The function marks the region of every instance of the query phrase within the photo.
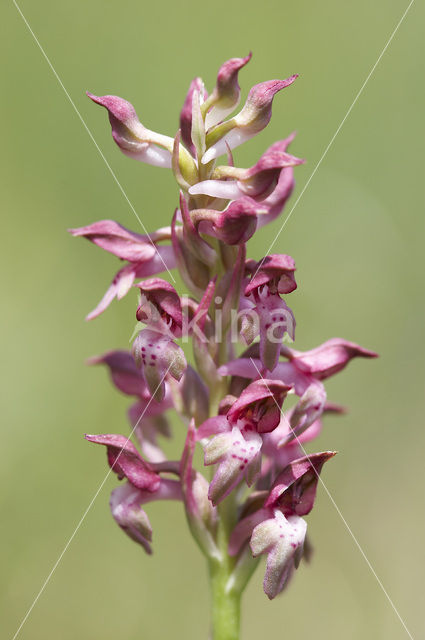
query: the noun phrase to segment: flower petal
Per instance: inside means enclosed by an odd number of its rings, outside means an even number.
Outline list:
[[[286,514],[295,514],[302,516],[308,514],[313,507],[320,473],[324,463],[337,454],[333,451],[325,451],[300,458],[290,463],[279,475],[274,484],[264,507],[278,508]]]
[[[359,345],[340,338],[333,338],[316,348],[306,352],[292,352],[291,359],[295,366],[301,370],[307,372],[320,380],[325,379],[344,369],[347,364],[355,357],[375,358],[379,355],[372,351],[363,348]]]
[[[213,104],[212,108],[206,115],[205,122],[206,130],[225,119],[238,105],[240,97],[240,88],[238,82],[238,72],[251,60],[252,52],[244,58],[233,58],[225,62],[220,68],[218,72],[216,85],[207,104]]]
[[[140,505],[142,501],[142,492],[127,483],[118,487],[112,491],[110,499],[110,506],[113,517],[117,523],[131,539],[138,543],[145,549],[146,553],[151,554],[152,528],[148,517]]]
[[[96,96],[87,91],[88,97],[98,104],[106,108],[108,112],[112,130],[112,136],[114,140],[124,154],[135,159],[158,167],[171,168],[171,153],[173,145],[171,139],[146,129],[140,122],[133,106],[127,101],[114,95]],[[161,148],[162,144],[166,148]]]
[[[236,425],[241,419],[253,424],[259,433],[266,433],[272,431],[279,424],[281,416],[281,408],[283,401],[291,387],[279,381],[266,379],[262,379],[253,382],[246,387],[227,414],[227,419],[231,425]]]
[[[297,516],[291,516],[287,518],[277,510],[273,519],[269,519],[256,526],[253,532],[250,544],[254,557],[264,553],[268,553],[266,571],[263,585],[266,595],[271,599],[277,596],[283,589],[302,555],[307,526],[305,521]]]
[[[164,399],[165,391],[165,379],[169,375],[176,380],[180,380],[186,368],[187,364],[183,350],[168,336],[153,330],[147,329],[140,331],[133,344],[133,352],[135,359],[137,365],[141,367],[149,388],[155,400],[159,402]]]
[[[86,434],[85,437],[88,441],[107,446],[108,461],[112,470],[121,478],[126,477],[132,485],[138,488],[153,492],[159,488],[160,478],[158,474],[154,472],[148,463],[142,459],[136,448],[130,440],[123,435],[115,434],[110,434],[90,435]]]
[[[226,497],[238,484],[244,477],[250,487],[260,472],[262,440],[260,435],[254,432],[247,432],[243,434],[237,427],[233,427],[232,432],[220,434],[216,436],[204,446],[204,465],[219,464],[210,485],[209,498],[215,506]]]
[[[180,125],[182,140],[188,150],[189,150],[194,157],[197,151],[192,141],[192,107],[193,95],[195,91],[200,92],[202,97],[205,97],[204,83],[200,77],[196,77],[191,83],[188,90],[183,107],[180,114]]]
[[[156,250],[154,245],[148,236],[134,233],[112,220],[103,220],[87,226],[68,230],[74,236],[82,236],[88,239],[98,246],[122,259],[132,262],[145,261],[151,259]]]
[[[115,386],[121,391],[127,395],[138,396],[142,398],[149,398],[150,396],[144,379],[136,365],[133,357],[130,351],[118,350],[108,352],[100,356],[96,356],[89,359],[88,364],[92,365],[105,364],[109,369],[112,380]]]

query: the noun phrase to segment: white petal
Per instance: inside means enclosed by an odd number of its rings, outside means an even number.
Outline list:
[[[213,107],[207,114],[205,120],[205,126],[207,130],[211,128],[222,121],[236,109],[237,104],[236,104],[229,108],[225,108]]]
[[[206,180],[191,186],[188,192],[192,195],[204,194],[212,197],[233,200],[243,196],[244,194],[238,186],[236,181]]]
[[[253,132],[249,132],[239,128],[234,128],[226,134],[214,145],[207,150],[202,159],[202,164],[207,164],[212,160],[226,153],[229,147],[233,149],[242,144],[256,134]]]
[[[169,151],[156,146],[148,144],[143,150],[136,152],[129,151],[122,149],[123,153],[129,157],[151,165],[163,168],[171,168],[171,161],[172,157]]]

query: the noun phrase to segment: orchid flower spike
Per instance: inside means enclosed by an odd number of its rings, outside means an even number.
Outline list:
[[[274,143],[246,168],[238,166],[232,150],[259,133],[270,123],[274,96],[293,83],[297,76],[259,83],[250,90],[242,108],[237,112],[241,94],[238,76],[251,59],[250,55],[228,60],[219,68],[215,85],[208,93],[200,76],[190,83],[173,137],[153,132],[141,123],[131,103],[112,95],[88,97],[108,111],[114,141],[125,155],[145,163],[171,170],[176,182],[176,208],[163,218],[158,198],[155,211],[160,227],[149,234],[132,231],[109,218],[69,230],[74,237],[82,237],[124,262],[89,319],[97,317],[113,302],[134,291],[134,312],[126,320],[131,335],[135,312],[137,323],[131,350],[117,349],[89,359],[90,365],[104,365],[116,389],[132,399],[128,412],[131,434],[86,435],[86,440],[106,447],[108,465],[118,482],[109,499],[112,516],[121,529],[150,555],[152,551],[152,527],[144,506],[153,500],[181,502],[191,535],[209,564],[214,606],[212,639],[239,638],[239,608],[241,595],[263,555],[266,561],[263,589],[270,600],[285,590],[303,558],[308,558],[311,546],[306,537],[308,516],[314,505],[323,467],[336,453],[330,450],[307,454],[303,447],[321,435],[325,439],[327,414],[341,414],[343,409],[327,398],[326,379],[342,371],[355,358],[375,358],[377,354],[345,339],[333,338],[308,351],[286,343],[295,341],[295,314],[288,305],[288,296],[298,289],[295,260],[283,251],[254,259],[249,256],[249,241],[261,227],[279,217],[295,186],[295,176],[304,160],[287,151],[295,133]],[[178,459],[170,459],[168,440],[174,437],[182,444]],[[307,341],[300,328],[296,340]]]

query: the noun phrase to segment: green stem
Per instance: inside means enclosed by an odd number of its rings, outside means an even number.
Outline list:
[[[237,514],[235,497],[232,493],[222,503],[219,507],[219,520],[217,535],[217,544],[221,553],[221,560],[211,559],[209,565],[212,605],[212,640],[239,640],[240,617],[241,591],[230,586],[230,580],[235,564],[235,559],[228,554],[228,547],[230,535],[235,525]]]
[[[240,618],[240,608],[241,594],[233,590],[226,589],[230,575],[230,571],[226,561],[229,558],[226,555],[221,563],[215,562],[210,562],[210,579],[212,603],[212,640],[239,640]]]

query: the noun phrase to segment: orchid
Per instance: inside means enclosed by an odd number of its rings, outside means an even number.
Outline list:
[[[215,88],[208,94],[200,77],[192,80],[179,118],[180,128],[175,136],[160,135],[143,126],[130,102],[112,95],[88,97],[108,111],[113,139],[125,156],[172,171],[178,186],[178,205],[163,227],[147,235],[131,231],[108,219],[70,230],[73,236],[83,237],[124,262],[103,297],[88,319],[101,315],[115,298],[120,299],[133,289],[139,295],[135,310],[137,328],[131,350],[110,351],[90,359],[88,363],[105,365],[117,390],[135,399],[129,410],[130,434],[85,435],[88,441],[106,446],[108,466],[122,484],[112,491],[110,505],[114,520],[128,536],[150,554],[154,546],[152,526],[143,507],[154,500],[177,500],[182,503],[191,533],[207,561],[212,593],[212,636],[214,640],[238,640],[241,595],[264,554],[266,558],[264,593],[272,600],[287,587],[307,553],[305,518],[313,508],[323,465],[335,455],[334,451],[307,453],[305,447],[321,433],[325,414],[345,411],[327,400],[324,380],[343,370],[354,357],[375,358],[376,353],[336,337],[309,351],[300,351],[287,344],[295,341],[295,318],[290,306],[290,294],[297,288],[295,259],[286,254],[272,254],[256,260],[247,257],[247,244],[257,230],[280,215],[294,187],[294,172],[303,160],[287,152],[295,133],[271,145],[249,169],[235,166],[232,151],[268,126],[277,94],[291,86],[298,76],[259,83],[250,90],[241,111],[232,116],[240,101],[239,74],[251,59],[251,55],[226,61],[219,69]],[[173,434],[183,443],[179,460],[169,460],[162,443]],[[179,292],[165,277],[177,269],[187,291]],[[181,421],[172,428],[169,411],[177,412]],[[195,465],[195,450],[202,452],[202,461]]]

